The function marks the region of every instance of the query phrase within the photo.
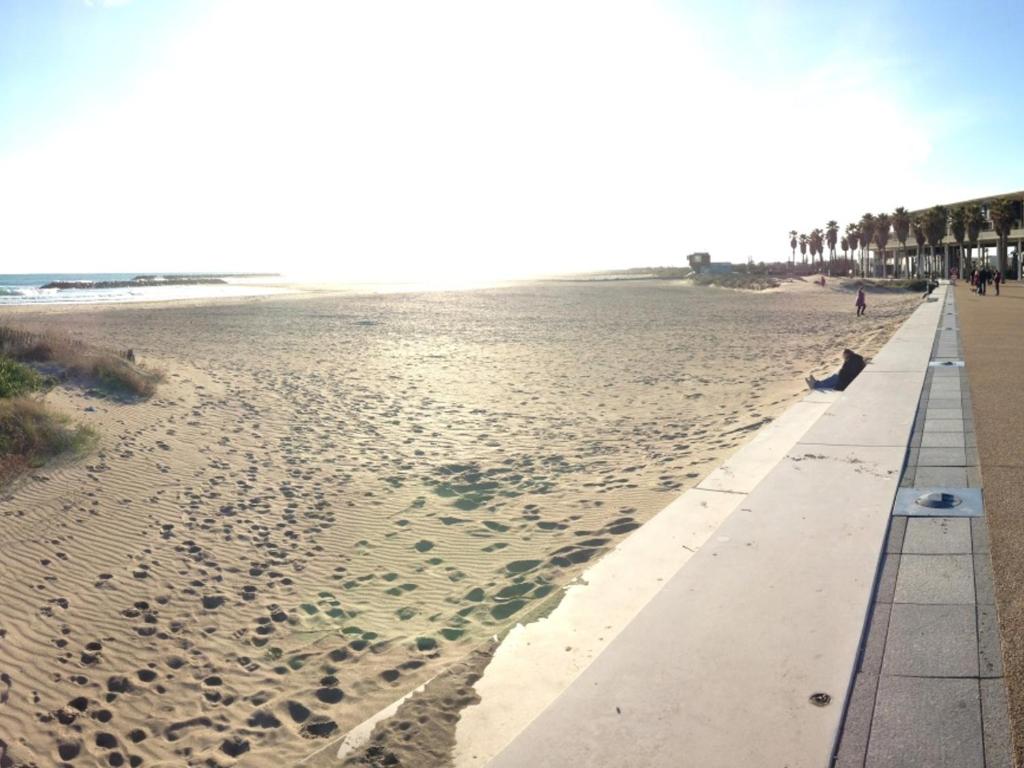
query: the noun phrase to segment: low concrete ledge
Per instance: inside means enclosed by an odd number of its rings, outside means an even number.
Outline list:
[[[826,766],[831,757],[854,670],[862,633],[923,380],[943,303],[925,301],[844,394],[812,393],[754,439],[729,462],[631,536],[585,575],[591,587],[577,601],[571,590],[552,617],[511,633],[476,688],[482,703],[464,711],[457,732],[456,765],[703,766]],[[830,697],[826,706],[816,706],[809,697],[820,692]],[[585,647],[575,658],[566,648]]]
[[[826,766],[831,754],[858,648],[904,451],[895,447],[841,448],[798,445],[588,669],[493,762],[493,766],[553,765],[624,766],[716,766]],[[820,708],[809,701],[813,693],[827,693],[833,703]]]
[[[835,392],[814,392],[757,433],[755,437],[697,487],[684,493],[585,572],[576,584],[570,586],[554,614],[530,624],[516,626],[504,639],[482,678],[474,686],[482,702],[464,711],[457,727],[455,763],[458,767],[486,765],[567,689],[705,543],[745,499],[748,491],[759,483],[839,395]]]
[[[918,372],[875,372],[869,366],[807,432],[801,441],[811,444],[839,446],[887,446],[905,448],[911,432],[926,368],[926,361]]]
[[[805,399],[794,404],[776,420],[765,426],[737,453],[698,484],[697,489],[747,494],[756,487],[779,461],[784,452],[797,442],[842,394],[834,391],[816,391],[808,394]]]
[[[455,766],[485,766],[580,676],[664,586],[709,539],[745,496],[711,491],[690,490],[642,527],[650,529],[644,537],[631,537],[587,571],[579,583],[569,587],[557,609],[551,615],[530,624],[516,626],[501,643],[483,677],[473,686],[482,702],[464,711],[457,727]]]

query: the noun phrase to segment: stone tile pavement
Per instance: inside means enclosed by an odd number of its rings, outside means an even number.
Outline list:
[[[833,765],[843,768],[1012,768],[1013,764],[985,515],[955,516],[955,511],[896,505],[879,576],[875,601]],[[901,485],[924,492],[982,487],[966,368],[953,364],[962,359],[953,291],[947,294],[921,398]]]

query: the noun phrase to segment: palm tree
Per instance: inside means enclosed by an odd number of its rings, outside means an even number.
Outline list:
[[[958,245],[959,255],[957,266],[958,274],[963,275],[965,264],[963,260],[964,245],[966,234],[968,212],[965,206],[960,206],[951,210],[950,221],[950,229],[954,239]]]
[[[806,256],[808,244],[808,236],[805,234],[799,234],[799,246],[802,257],[802,263],[806,264]]]
[[[830,220],[826,225],[826,240],[830,251],[829,268],[829,275],[831,275],[831,267],[836,255],[836,250],[839,228],[838,223],[834,220]]]
[[[974,255],[973,251],[978,247],[978,240],[985,221],[980,205],[975,204],[967,206],[967,241],[972,250],[969,265],[972,270],[974,266]]]
[[[932,265],[932,271],[934,271],[936,259],[935,252],[935,248],[940,245],[947,232],[947,221],[948,217],[947,210],[944,206],[938,205],[926,211],[924,219],[924,231],[931,249]]]
[[[856,252],[860,243],[860,231],[858,225],[855,223],[849,223],[847,226],[845,231],[847,240],[851,253],[851,258],[855,258]],[[847,269],[849,269],[849,265],[847,265]]]
[[[849,243],[848,238],[844,235],[840,241],[840,248],[844,255],[844,263],[847,259],[847,253],[849,250]]]
[[[924,270],[923,257],[922,252],[927,239],[925,233],[924,220],[923,216],[919,215],[911,221],[911,226],[917,247],[917,254],[915,274],[916,277],[921,277]]]
[[[1005,276],[1007,269],[1007,240],[1016,218],[1013,203],[1009,198],[998,198],[990,202],[989,215],[998,238],[997,256],[999,272]]]
[[[790,239],[789,243],[792,250],[792,263],[795,264],[795,254],[796,248],[798,244],[797,239],[797,233],[794,229],[789,232],[789,237]]]
[[[874,235],[875,217],[869,213],[865,213],[862,217],[859,225],[861,252],[861,275],[866,276],[866,267],[868,255],[867,249],[869,248]]]
[[[886,278],[887,272],[885,250],[889,237],[889,233],[891,222],[890,216],[886,213],[880,213],[875,218],[875,223],[874,240],[881,258],[882,268],[882,276]]]
[[[815,227],[812,231],[809,237],[809,244],[812,266],[816,253],[819,257],[819,263],[823,265],[823,235],[821,229]]]
[[[905,263],[904,274],[910,274],[909,261],[906,252],[906,241],[909,235],[910,229],[910,217],[909,213],[903,206],[897,207],[892,217],[893,230],[897,240],[901,244],[901,249]]]

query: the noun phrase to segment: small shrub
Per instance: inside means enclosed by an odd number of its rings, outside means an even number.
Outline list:
[[[162,378],[162,373],[151,371],[145,371],[115,355],[104,355],[92,358],[87,365],[85,372],[110,388],[141,397],[150,397],[155,391],[156,385]]]
[[[43,382],[41,377],[31,368],[5,357],[0,357],[0,398],[16,397],[25,394],[41,387]]]
[[[94,433],[85,426],[68,426],[68,418],[53,411],[40,402],[29,398],[20,397],[0,401],[0,465],[8,475],[11,469],[19,466],[40,466],[48,460],[65,453],[77,454],[85,451],[94,440]]]
[[[841,287],[845,290],[856,291],[858,287],[862,285],[866,292],[924,292],[927,288],[928,280],[923,278],[878,279],[862,279],[844,280]]]

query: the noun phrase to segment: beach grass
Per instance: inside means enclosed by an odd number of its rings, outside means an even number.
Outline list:
[[[69,337],[55,334],[37,334],[0,325],[0,353],[13,361],[20,361],[24,363],[51,364],[57,367],[64,376],[86,378],[117,395],[146,398],[155,393],[157,384],[163,379],[161,372],[144,369],[122,355],[109,351],[91,347]]]
[[[781,284],[777,279],[764,275],[733,272],[734,273],[711,274],[698,274],[693,276],[694,285],[701,286],[712,286],[759,291],[777,287]]]
[[[0,480],[6,480],[27,468],[39,467],[52,459],[64,454],[81,455],[91,446],[95,438],[95,433],[87,427],[79,425],[71,426],[67,417],[47,407],[44,403],[28,397],[0,398]]]
[[[6,357],[0,357],[0,398],[6,398],[17,397],[38,389],[43,385],[43,378],[31,368]]]

